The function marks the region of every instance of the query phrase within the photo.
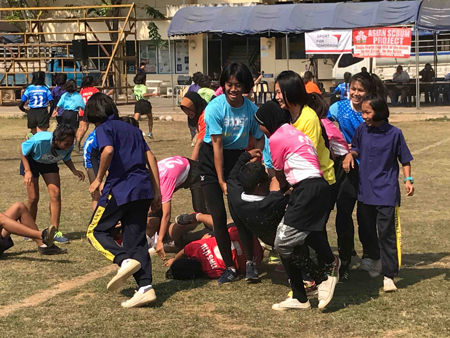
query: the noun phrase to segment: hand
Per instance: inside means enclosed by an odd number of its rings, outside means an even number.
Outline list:
[[[354,167],[354,161],[353,157],[351,153],[348,153],[342,163],[342,166],[345,172],[348,173],[349,173],[350,169],[353,169]]]
[[[405,183],[405,187],[407,194],[407,196],[413,196],[414,194],[414,187],[412,183],[410,182],[412,181],[407,180]]]
[[[81,171],[75,170],[73,173],[74,175],[78,177],[80,181],[84,181],[85,180],[85,176],[83,172]]]
[[[256,161],[257,159],[261,158],[262,154],[262,151],[261,150],[256,148],[257,149],[253,149],[247,152],[251,155],[252,159],[252,161]]]
[[[102,182],[100,181],[96,178],[92,183],[89,188],[89,191],[91,195],[94,194],[95,191],[99,190],[99,188]]]
[[[161,202],[162,198],[159,190],[159,188],[157,192],[154,192],[154,197],[151,204],[151,208],[152,210],[156,210],[161,209]]]
[[[172,259],[168,259],[165,263],[164,265],[167,267],[170,267],[173,263],[175,260],[174,258],[170,258]]]
[[[219,184],[225,196],[226,194],[227,196],[227,186],[226,182],[219,182]]]
[[[32,175],[31,171],[26,171],[24,175],[24,182],[26,186],[31,185],[32,179]]]
[[[58,112],[59,111],[55,109],[51,115],[51,117],[53,117],[57,116]]]
[[[158,240],[156,244],[156,251],[159,256],[162,259],[160,260],[165,260],[165,254],[163,242]]]

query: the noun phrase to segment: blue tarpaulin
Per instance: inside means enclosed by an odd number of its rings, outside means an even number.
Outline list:
[[[229,6],[217,7],[186,7],[178,10],[172,19],[168,32],[168,36],[197,34],[209,32],[213,33],[246,35],[278,33],[288,34],[327,29],[347,29],[365,27],[401,25],[410,25],[416,23],[421,1],[380,1],[382,2],[362,3],[307,4],[267,5],[261,5],[246,7],[233,7]]]
[[[424,0],[422,3],[419,14],[419,18],[417,23],[417,27],[422,30],[441,31],[450,31],[450,0]]]

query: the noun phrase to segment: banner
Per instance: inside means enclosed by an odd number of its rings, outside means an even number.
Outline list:
[[[385,28],[361,29],[353,29],[353,47],[354,49],[353,56],[361,58],[372,58],[376,57],[385,58],[409,58],[411,51],[411,39],[412,31],[408,28],[395,28],[383,27]]]
[[[305,50],[306,54],[332,54],[351,53],[351,44],[352,30],[321,30],[319,31],[305,33]]]

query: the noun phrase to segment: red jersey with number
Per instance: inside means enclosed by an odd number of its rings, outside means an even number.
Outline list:
[[[203,272],[212,278],[219,278],[226,268],[226,266],[223,260],[215,237],[211,237],[209,238],[200,240],[189,243],[184,249],[185,254],[191,258],[197,258],[201,263]],[[237,270],[238,274],[244,274],[246,269],[246,260],[236,227],[232,227],[228,229],[230,235],[231,241],[232,256],[233,262]],[[257,265],[261,262],[263,255],[263,251],[259,242],[255,236],[254,238],[254,253]]]
[[[84,102],[86,104],[90,97],[94,94],[99,92],[99,90],[95,87],[86,87],[81,89],[80,94],[81,95]],[[84,114],[84,112],[81,108],[79,111],[79,116],[83,116]]]

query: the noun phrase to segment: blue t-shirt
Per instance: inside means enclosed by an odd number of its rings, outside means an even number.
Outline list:
[[[56,150],[57,156],[55,157],[51,152],[51,145],[53,137],[53,132],[43,131],[37,133],[32,137],[26,141],[22,143],[22,154],[25,156],[30,156],[37,162],[45,164],[51,164],[59,162],[60,160],[67,161],[71,159],[71,153],[74,147],[73,144],[69,149],[65,150]]]
[[[341,131],[347,143],[350,144],[356,129],[361,123],[365,123],[361,116],[361,112],[357,112],[352,108],[350,100],[343,100],[333,104],[329,109],[327,118],[332,121],[338,122]]]
[[[93,149],[98,149],[98,143],[96,135],[96,129],[94,129],[89,135],[86,140],[84,144],[83,151],[83,161],[84,167],[88,169],[93,167],[92,166],[91,157],[91,153]]]
[[[263,160],[264,164],[267,169],[274,169],[271,155],[270,150],[269,144],[269,140],[264,134],[265,142],[265,146],[262,153],[263,153]]]
[[[242,107],[236,108],[232,107],[226,100],[226,95],[221,95],[209,103],[205,110],[204,116],[206,127],[204,142],[211,144],[211,135],[223,135],[223,149],[234,150],[242,150],[246,148],[248,144],[250,134],[259,140],[263,135],[254,116],[258,107],[245,97]]]
[[[368,127],[365,123],[358,126],[353,137],[351,150],[358,153],[360,162],[359,167],[359,178],[358,201],[368,205],[385,206],[400,206],[399,167],[398,162],[405,164],[413,160],[413,158],[407,146],[401,130],[387,123],[385,123],[379,127]]]
[[[83,100],[81,95],[77,92],[70,93],[66,92],[61,97],[57,105],[57,107],[62,107],[64,111],[65,110],[72,111],[78,111],[80,108],[84,110],[85,108],[85,104]]]
[[[119,120],[111,119],[103,123],[96,128],[96,133],[99,150],[102,151],[105,146],[112,146],[114,149],[114,154],[109,168],[109,172],[98,205],[105,206],[109,194],[113,194],[117,202],[118,206],[134,201],[146,199],[151,199],[154,197],[150,178],[146,165],[146,153],[149,149],[148,145],[143,139],[141,130],[125,122]]]
[[[334,94],[340,93],[340,100],[348,100],[349,98],[349,88],[350,84],[348,83],[342,82],[344,83],[340,83],[335,89],[333,93]]]
[[[52,94],[49,89],[45,86],[41,86],[29,85],[25,90],[23,95],[21,99],[22,102],[28,102],[29,108],[46,108],[49,101],[53,100]]]

